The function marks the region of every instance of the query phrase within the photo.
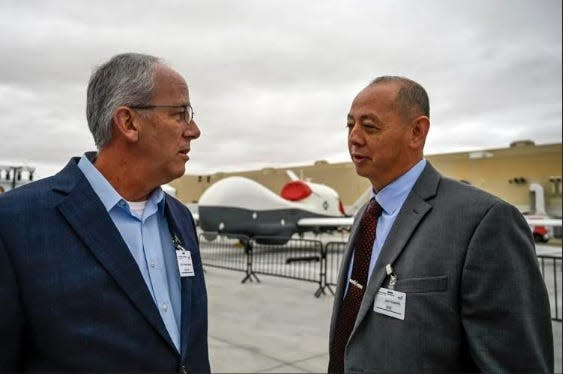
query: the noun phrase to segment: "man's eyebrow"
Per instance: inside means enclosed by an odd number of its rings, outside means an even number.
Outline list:
[[[371,120],[377,123],[381,123],[381,122],[378,116],[374,114],[370,113],[369,114],[365,114],[361,115],[359,119],[360,121],[367,120]]]

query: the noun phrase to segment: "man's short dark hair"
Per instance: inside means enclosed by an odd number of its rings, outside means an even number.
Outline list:
[[[395,101],[398,107],[398,111],[407,117],[422,115],[429,117],[430,115],[429,97],[425,89],[418,83],[405,77],[397,76],[380,76],[372,81],[369,86],[387,83],[396,83],[400,85]]]

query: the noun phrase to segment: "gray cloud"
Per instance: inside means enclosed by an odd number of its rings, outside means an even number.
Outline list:
[[[161,56],[186,76],[202,137],[193,144],[188,172],[201,173],[303,163],[321,159],[347,162],[345,118],[351,102],[360,89],[378,74],[401,74],[421,82],[430,93],[432,126],[427,145],[427,153],[449,152],[492,147],[504,147],[516,139],[531,139],[539,143],[561,142],[562,87],[561,2],[548,0],[482,1],[345,1],[248,0],[176,1],[5,1],[0,2],[0,124],[1,139],[0,162],[13,161],[41,165],[46,175],[64,165],[69,158],[93,147],[84,117],[85,88],[91,70],[114,54],[132,50]]]

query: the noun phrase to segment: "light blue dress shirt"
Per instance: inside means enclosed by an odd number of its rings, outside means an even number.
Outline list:
[[[176,256],[164,210],[165,203],[164,194],[161,188],[157,188],[150,196],[146,203],[143,215],[139,217],[131,208],[128,202],[122,198],[106,179],[95,167],[85,154],[79,161],[78,166],[102,202],[127,245],[135,261],[159,311],[168,332],[179,352],[180,346],[181,304],[180,292],[181,288]]]
[[[376,238],[373,245],[368,274],[368,283],[381,250],[391,229],[395,220],[405,201],[426,165],[426,160],[423,159],[404,174],[378,192],[372,191],[372,195],[382,208],[382,213],[378,219],[376,230]],[[349,281],[351,275],[354,257],[352,256],[349,267],[347,280]],[[348,281],[346,287],[346,292],[348,288]]]

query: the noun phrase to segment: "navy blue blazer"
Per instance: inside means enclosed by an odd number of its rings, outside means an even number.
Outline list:
[[[18,188],[0,196],[0,371],[53,371],[174,372],[210,373],[207,337],[207,296],[194,221],[188,209],[177,200],[166,194],[165,211],[170,228],[179,238],[185,248],[191,251],[195,276],[181,278],[181,353],[176,350],[135,261],[104,207],[77,165],[78,158],[74,158],[56,175]]]

